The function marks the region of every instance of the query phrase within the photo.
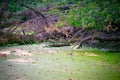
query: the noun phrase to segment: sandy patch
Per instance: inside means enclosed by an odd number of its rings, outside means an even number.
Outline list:
[[[0,55],[7,55],[5,56],[10,55],[23,56],[31,56],[32,54],[33,53],[20,49],[10,49],[12,50],[8,50],[0,51]]]
[[[13,50],[9,53],[14,54],[18,56],[31,56],[33,54],[29,52],[24,50],[18,49],[14,50]]]
[[[29,63],[36,62],[32,59],[26,58],[16,58],[12,59],[8,59],[5,61],[16,63]]]
[[[99,56],[93,53],[87,53],[86,51],[85,55],[88,56]]]

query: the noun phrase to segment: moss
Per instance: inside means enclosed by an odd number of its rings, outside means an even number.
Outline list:
[[[120,58],[120,54],[116,52],[103,51],[98,49],[91,49],[93,48],[86,49],[72,50],[72,49],[68,47],[54,48],[46,48],[44,46],[47,44],[41,44],[37,45],[24,45],[20,46],[4,47],[0,48],[2,51],[11,50],[9,51],[17,50],[13,52],[16,54],[8,55],[7,56],[7,61],[3,59],[0,56],[0,65],[2,71],[3,69],[3,74],[0,75],[0,79],[3,80],[6,78],[5,74],[9,75],[8,71],[14,75],[16,75],[16,74],[18,75],[14,77],[11,79],[16,79],[17,76],[20,76],[21,79],[25,77],[27,80],[31,80],[35,79],[40,80],[119,80],[120,76],[120,63],[119,65]],[[30,56],[22,56],[18,58],[18,56],[13,56],[11,55],[16,55],[17,53],[21,54],[20,53],[21,49],[23,53],[27,51],[34,55]],[[12,68],[9,67],[11,66]],[[34,73],[35,75],[32,74]],[[42,48],[43,46],[44,48]],[[107,60],[108,59],[110,60]],[[7,65],[9,66],[6,66]],[[13,66],[15,67],[12,67]],[[28,76],[25,76],[26,75]]]

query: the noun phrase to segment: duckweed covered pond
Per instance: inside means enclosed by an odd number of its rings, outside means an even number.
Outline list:
[[[25,45],[21,46],[5,47],[0,48],[0,80],[120,80],[120,52],[110,52],[102,50],[94,49],[71,49],[71,47],[67,47],[55,48],[56,47],[50,48],[44,47],[43,43],[39,45]]]

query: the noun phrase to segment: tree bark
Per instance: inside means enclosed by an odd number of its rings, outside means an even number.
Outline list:
[[[5,0],[1,8],[0,9],[0,22],[1,24],[4,17],[5,11],[5,10],[7,7],[10,1],[11,0]]]
[[[117,41],[115,42],[120,41],[120,37],[103,37],[99,36],[93,37],[94,36],[90,36],[85,38],[79,42],[79,46],[76,48],[82,48],[82,45],[83,43],[93,39],[94,40],[98,40],[102,42],[107,41],[108,42],[115,41]]]
[[[63,44],[56,44],[48,45],[51,47],[61,47],[66,46],[70,46],[70,44],[65,43]]]

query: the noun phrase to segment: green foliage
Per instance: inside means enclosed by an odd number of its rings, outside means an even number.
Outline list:
[[[109,22],[120,23],[120,9],[119,0],[58,0],[60,1],[56,0],[10,0],[10,3],[7,8],[8,13],[9,11],[10,13],[15,6],[16,4],[16,7],[14,11],[15,12],[22,11],[26,9],[25,7],[18,3],[23,3],[28,4],[28,5],[33,7],[34,8],[47,5],[61,6],[70,4],[74,5],[69,9],[67,10],[62,9],[62,10],[61,9],[57,9],[51,8],[49,12],[47,12],[45,13],[52,15],[50,14],[54,14],[58,13],[61,19],[61,21],[64,21],[65,23],[75,27],[80,26],[82,25],[85,29],[86,28],[90,27],[98,29],[102,28],[106,26],[108,26]],[[2,5],[3,1],[4,0],[0,0],[0,6]],[[64,12],[62,11],[63,10],[64,10]],[[78,7],[75,7],[76,6]]]
[[[6,10],[7,12],[11,12],[14,8],[14,12],[22,11],[26,9],[25,7],[20,4],[21,3],[28,4],[33,7],[39,7],[39,4],[41,7],[42,3],[43,5],[45,0],[10,0],[10,2]],[[4,1],[6,0],[0,0],[0,6],[2,6]],[[47,2],[46,1],[46,3],[47,3]]]
[[[77,1],[79,2],[75,5],[80,6],[75,8],[70,9],[69,13],[65,16],[64,15],[64,20],[68,23],[73,26],[79,26],[81,25],[85,28],[91,27],[99,29],[100,28],[102,28],[108,25],[109,22],[113,22],[118,23],[120,22],[120,16],[119,18],[120,12],[120,6],[118,2],[118,0],[113,0],[115,1],[109,0],[85,0],[81,1]]]

